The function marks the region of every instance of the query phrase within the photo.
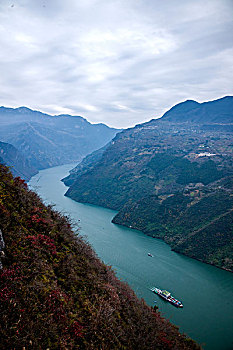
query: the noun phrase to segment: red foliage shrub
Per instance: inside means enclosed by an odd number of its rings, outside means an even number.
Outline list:
[[[53,318],[58,322],[64,322],[67,318],[65,306],[69,301],[69,297],[63,292],[62,292],[59,288],[52,291],[47,298],[45,304],[48,312],[53,315]]]
[[[15,177],[14,180],[15,185],[21,185],[26,189],[28,187],[26,182],[24,181],[26,180],[24,180],[19,177]]]
[[[42,208],[38,207],[33,207],[33,210],[32,211],[36,213],[38,212],[41,213],[42,212]]]
[[[3,204],[0,203],[0,213],[2,210],[2,214],[3,213],[9,217],[10,215],[10,213]]]
[[[54,240],[47,236],[42,234],[37,234],[39,235],[30,235],[25,238],[30,241],[33,246],[38,249],[45,248],[47,248],[49,251],[53,256],[57,255],[56,247],[55,244]]]
[[[11,299],[15,297],[15,292],[8,287],[6,286],[0,289],[0,301],[3,302],[7,302],[11,300]]]
[[[1,287],[0,288],[0,299],[2,302],[11,300],[11,299],[15,297],[14,282],[18,280],[22,280],[22,277],[18,274],[20,273],[19,268],[20,267],[16,267],[14,268],[5,268],[1,271],[0,276]]]
[[[83,331],[84,327],[77,321],[74,321],[74,322],[70,328],[71,333],[72,333],[76,338],[84,336],[83,335]]]
[[[13,267],[11,268],[5,268],[1,271],[0,276],[1,283],[3,283],[7,281],[13,281],[18,280],[23,278],[19,275],[20,270],[19,267]]]
[[[173,347],[173,342],[172,342],[168,339],[166,337],[166,333],[162,332],[161,332],[158,338],[159,342],[164,346],[167,348],[165,349],[172,349]]]

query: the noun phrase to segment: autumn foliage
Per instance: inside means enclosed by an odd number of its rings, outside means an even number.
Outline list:
[[[178,329],[145,304],[144,300],[139,300],[128,285],[118,280],[110,267],[103,264],[97,257],[89,245],[80,237],[72,232],[71,226],[67,219],[59,213],[44,205],[36,194],[28,189],[24,181],[19,178],[14,179],[6,167],[0,165],[0,225],[5,241],[5,256],[2,260],[3,267],[0,271],[0,349],[7,349],[106,349],[199,349],[199,346],[179,333]]]

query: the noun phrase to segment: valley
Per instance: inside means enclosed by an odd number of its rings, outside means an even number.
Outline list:
[[[84,118],[80,116],[62,115],[50,115],[24,107],[12,108],[0,107],[0,121],[1,125],[0,134],[0,141],[13,145],[25,160],[27,163],[27,168],[32,168],[37,171],[46,168],[64,164],[71,162],[78,161],[90,153],[103,146],[113,138],[119,130],[107,126],[103,124],[91,124]],[[12,159],[10,165],[15,165],[17,173],[17,161]],[[25,178],[22,171],[21,172],[22,177]],[[30,179],[30,176],[25,179]]]
[[[205,350],[230,350],[233,344],[232,331],[232,322],[233,274],[227,271],[203,263],[172,251],[169,246],[161,240],[147,236],[141,232],[120,225],[116,225],[111,222],[116,215],[116,211],[93,205],[78,203],[63,195],[68,189],[60,180],[66,176],[74,165],[72,164],[43,170],[30,180],[30,188],[36,191],[47,204],[52,204],[60,212],[71,218],[75,229],[79,230],[79,234],[85,237],[94,249],[101,260],[112,267],[120,279],[127,282],[139,298],[143,298],[147,304],[152,306],[157,305],[162,315],[176,325],[180,326],[180,330],[190,336],[202,345]],[[178,309],[158,297],[148,289],[153,286],[171,291],[173,295],[183,302],[184,308]],[[148,256],[149,251],[154,257]]]

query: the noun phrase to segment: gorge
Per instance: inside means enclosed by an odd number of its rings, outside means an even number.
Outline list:
[[[32,178],[30,185],[43,199],[47,203],[53,204],[60,211],[71,218],[76,228],[79,228],[80,232],[90,243],[99,256],[106,264],[111,265],[117,274],[118,278],[128,282],[138,296],[144,298],[148,305],[155,305],[155,301],[163,315],[173,323],[179,326],[181,330],[197,341],[207,350],[230,350],[233,344],[232,331],[232,322],[233,274],[231,273],[189,258],[171,251],[170,247],[161,240],[146,236],[141,232],[111,223],[112,218],[117,214],[115,211],[96,206],[79,203],[63,196],[67,188],[60,180],[67,175],[73,164],[44,170]],[[157,286],[169,290],[183,302],[184,308],[178,309],[157,297],[148,289],[152,286]],[[148,257],[148,252],[152,253],[154,257]]]

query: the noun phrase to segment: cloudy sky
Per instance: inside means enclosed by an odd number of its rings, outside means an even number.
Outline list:
[[[187,99],[194,99],[201,102],[233,94],[233,0],[0,0],[0,105],[11,107],[25,106],[52,114],[68,113],[75,115],[81,115],[93,123],[102,122],[114,127],[128,127],[160,116],[173,105]]]

